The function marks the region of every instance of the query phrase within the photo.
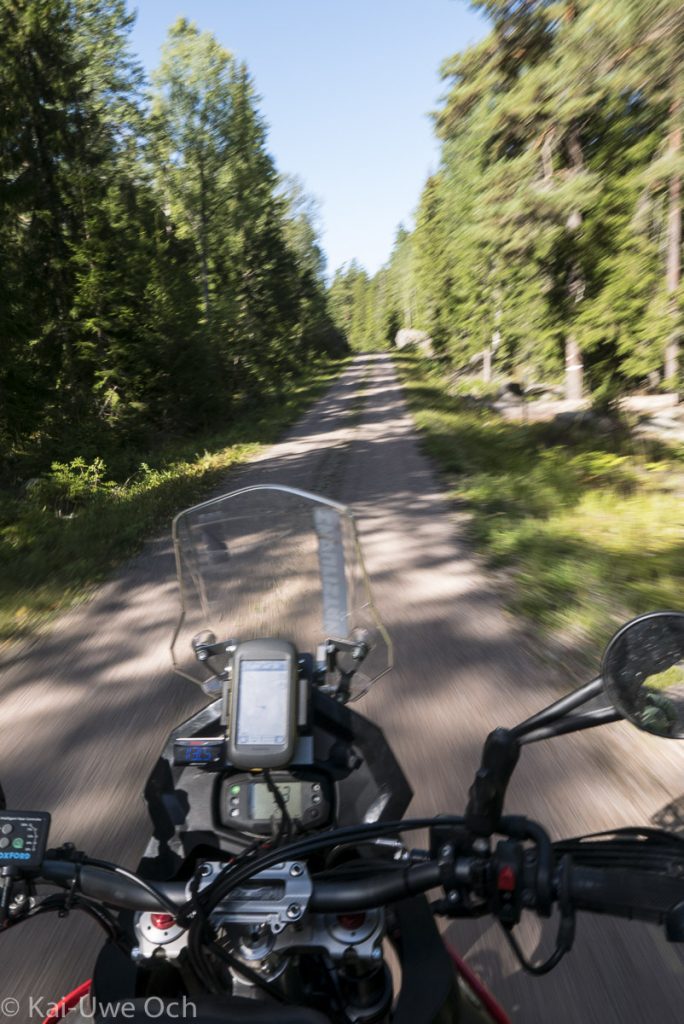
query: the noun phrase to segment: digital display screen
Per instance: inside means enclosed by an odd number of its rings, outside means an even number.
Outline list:
[[[290,668],[287,660],[241,660],[240,665],[236,736],[236,743],[241,746],[282,746],[288,739]]]
[[[210,746],[186,746],[185,751],[185,760],[191,764],[205,764],[213,759],[214,753]]]
[[[269,820],[274,814],[281,815],[273,796],[266,785],[261,783],[255,783],[250,788],[250,816],[255,820]],[[276,785],[287,807],[289,815],[293,818],[301,817],[302,811],[302,784],[297,782],[289,782]]]
[[[193,745],[185,748],[185,759],[187,763],[208,763],[215,759],[216,751],[210,747]]]

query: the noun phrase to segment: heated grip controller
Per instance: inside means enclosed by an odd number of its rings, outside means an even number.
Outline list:
[[[37,871],[42,865],[46,848],[50,824],[50,815],[45,812],[2,810],[0,814],[0,868],[13,867],[22,872],[29,871]]]

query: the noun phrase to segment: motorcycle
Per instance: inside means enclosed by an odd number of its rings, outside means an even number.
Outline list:
[[[600,676],[510,729],[497,728],[487,737],[464,815],[405,818],[413,792],[380,728],[349,706],[392,667],[392,644],[372,601],[353,514],[345,505],[293,488],[259,484],[204,502],[178,515],[172,525],[182,609],[171,648],[176,670],[201,685],[211,702],[172,731],[144,789],[153,832],[136,871],[89,857],[70,844],[47,850],[50,815],[42,812],[0,809],[0,925],[4,931],[40,914],[86,912],[107,934],[90,980],[51,1007],[44,1024],[68,1017],[69,1024],[109,1020],[251,1024],[346,1024],[508,1021],[504,1011],[460,956],[445,944],[434,920],[489,916],[498,921],[518,961],[530,974],[546,974],[571,950],[579,910],[660,923],[671,942],[684,942],[684,841],[676,835],[652,828],[625,828],[553,843],[540,823],[503,813],[506,788],[525,744],[625,719],[645,732],[684,739],[684,613],[657,612],[635,618],[616,633],[605,652]],[[528,961],[515,933],[524,912],[548,918],[555,907],[559,921],[555,949],[542,964]],[[411,849],[406,838],[421,829],[430,837],[427,850]]]

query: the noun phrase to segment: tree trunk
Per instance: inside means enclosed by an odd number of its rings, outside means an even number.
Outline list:
[[[583,360],[581,350],[574,334],[570,333],[566,338],[565,347],[566,399],[580,401],[583,397]],[[576,260],[570,269],[568,281],[568,296],[573,305],[577,305],[584,297],[585,282],[581,265]],[[567,145],[571,163],[573,176],[583,170],[583,152],[578,128],[575,126],[570,132]],[[575,208],[569,214],[566,224],[568,231],[572,233],[578,231],[582,224],[582,212]]]
[[[679,289],[681,276],[681,247],[682,225],[681,200],[681,176],[675,172],[671,178],[669,186],[669,196],[667,248],[666,287],[672,324],[665,351],[664,375],[666,380],[675,381],[678,371],[679,343],[679,315],[677,295]],[[670,107],[671,123],[668,146],[669,153],[675,156],[680,152],[682,139],[681,116],[682,103],[680,97],[676,95]]]
[[[492,378],[492,346],[488,344],[483,350],[483,370],[482,375],[484,383],[490,383]]]
[[[583,361],[581,351],[573,334],[566,337],[565,346],[566,399],[571,400],[581,400],[583,396]]]
[[[208,229],[208,219],[206,207],[206,191],[204,167],[201,161],[199,166],[200,184],[200,236],[199,240],[200,272],[202,286],[203,304],[205,317],[208,322],[210,318],[208,251],[207,233]]]

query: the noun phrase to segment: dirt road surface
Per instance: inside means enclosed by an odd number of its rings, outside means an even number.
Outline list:
[[[284,440],[227,479],[224,491],[246,483],[283,482],[353,504],[359,513],[366,556],[378,604],[395,641],[396,667],[358,707],[383,726],[416,792],[411,813],[461,812],[486,732],[497,724],[511,725],[564,691],[562,673],[545,665],[532,640],[501,607],[500,596],[463,539],[436,475],[421,451],[388,356],[359,357]],[[50,810],[53,816],[52,844],[69,839],[90,853],[134,867],[148,835],[141,789],[169,729],[205,702],[200,690],[169,672],[168,644],[176,612],[174,568],[169,540],[162,537],[126,566],[84,606],[66,614],[40,642],[14,651],[0,667],[0,774],[11,806]],[[448,934],[502,1001],[515,1022],[676,1023],[684,1018],[684,958],[653,926],[581,917],[575,949],[551,975],[538,979],[523,975],[494,926],[452,924]],[[557,837],[626,824],[646,823],[669,805],[674,816],[684,804],[684,744],[654,739],[621,724],[525,749],[510,792],[507,810],[537,818]],[[73,917],[67,921],[40,918],[2,937],[0,999],[18,999],[21,1021],[39,1020],[39,1010],[89,975],[99,938],[97,927]],[[522,930],[523,943],[530,954],[549,948],[555,925],[529,921]]]

